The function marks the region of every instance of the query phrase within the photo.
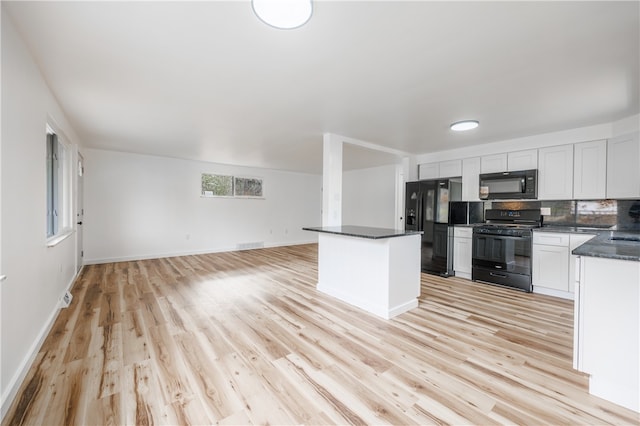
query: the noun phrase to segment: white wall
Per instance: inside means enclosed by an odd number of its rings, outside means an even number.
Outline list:
[[[376,167],[343,172],[343,178],[342,225],[355,225],[388,228],[396,228],[395,212],[396,198],[396,166],[391,164],[386,166]]]
[[[1,177],[2,211],[1,215],[2,241],[1,257],[2,272],[9,278],[0,284],[1,316],[0,385],[3,417],[51,323],[57,313],[60,298],[75,277],[75,234],[54,247],[46,248],[46,125],[49,117],[53,118],[57,125],[72,142],[77,140],[28,51],[4,10],[1,20],[2,88],[2,156]]]
[[[318,241],[315,233],[300,230],[304,226],[321,226],[321,175],[316,175],[251,168],[93,149],[86,149],[82,152],[85,160],[84,191],[84,243],[85,263],[92,263],[230,250],[236,250],[239,244],[263,243],[266,247]],[[265,199],[202,198],[200,194],[201,173],[227,174],[263,178]]]

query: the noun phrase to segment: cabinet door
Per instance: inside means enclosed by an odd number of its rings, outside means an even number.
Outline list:
[[[607,175],[606,196],[609,198],[636,198],[640,197],[640,150],[639,133],[637,132],[632,134],[613,138],[608,141],[607,148]]]
[[[462,160],[462,201],[480,201],[479,194],[480,157],[475,157],[473,158],[467,158]]]
[[[453,258],[455,275],[461,277],[469,279],[471,278],[472,259],[472,239],[468,238],[454,237],[454,251]]]
[[[574,162],[573,197],[576,199],[605,198],[606,194],[606,181],[607,155],[606,140],[588,142],[574,144]]]
[[[528,150],[513,152],[508,153],[507,158],[507,171],[514,171],[536,169],[538,166],[538,152],[537,148],[532,150]]]
[[[439,178],[462,177],[462,160],[452,160],[450,161],[444,161],[439,163]]]
[[[430,179],[437,179],[439,176],[439,163],[434,163],[419,164],[419,180]]]
[[[538,199],[544,200],[563,199],[573,199],[573,145],[562,145],[539,149],[538,172]]]
[[[569,291],[569,248],[561,246],[538,245],[534,243],[533,248],[532,262],[533,266],[532,271],[532,285],[567,292]]]
[[[596,235],[590,234],[571,234],[570,237],[569,254],[570,252],[569,273],[569,291],[575,294],[577,277],[576,276],[576,261],[579,256],[571,255],[571,251],[583,244],[595,236]]]
[[[487,156],[481,157],[481,173],[488,173],[503,172],[507,170],[507,154],[505,153],[503,154],[498,154]]]

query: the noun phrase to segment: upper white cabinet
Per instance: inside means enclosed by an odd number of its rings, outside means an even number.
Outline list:
[[[449,161],[444,161],[439,163],[439,178],[458,177],[462,176],[462,160],[451,160]]]
[[[538,150],[538,199],[544,200],[563,199],[573,199],[573,144],[542,148]]]
[[[507,171],[514,171],[536,169],[538,166],[538,149],[533,149],[531,150],[526,150],[522,151],[510,152],[507,155]]]
[[[470,158],[466,158],[462,160],[462,201],[480,201],[479,194],[479,176],[481,165],[481,161],[480,157],[474,157]]]
[[[507,170],[507,156],[506,152],[501,154],[498,154],[486,156],[481,157],[481,164],[480,173],[492,173],[503,172]]]
[[[538,152],[537,148],[532,150],[526,150],[490,155],[481,157],[481,173],[497,173],[507,171],[513,171],[535,169],[538,167]]]
[[[419,167],[419,180],[430,179],[457,177],[462,176],[462,160],[452,160],[448,161],[420,164]]]
[[[606,197],[607,154],[607,140],[600,140],[590,142],[578,143],[574,145],[574,165],[573,188],[573,198],[578,199],[598,199]]]
[[[439,163],[428,163],[424,164],[419,164],[419,180],[430,179],[435,179],[439,177]]]
[[[606,198],[636,198],[640,197],[640,151],[639,132],[609,139],[607,146],[607,171]]]

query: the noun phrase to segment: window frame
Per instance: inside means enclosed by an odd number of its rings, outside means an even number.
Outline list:
[[[46,193],[45,235],[48,246],[52,246],[63,240],[73,232],[73,151],[64,134],[51,124],[47,122],[46,131],[46,175],[45,179]]]
[[[211,198],[234,199],[265,199],[264,192],[264,180],[262,177],[238,175],[217,173],[212,173],[202,172],[200,180],[201,185],[200,190],[200,194],[201,198]],[[231,178],[231,190],[229,195],[222,195],[208,194],[203,189],[203,179],[204,175],[221,176],[219,177]],[[249,180],[258,180],[260,183],[261,194],[256,196],[252,195],[237,195],[236,190],[236,179]]]

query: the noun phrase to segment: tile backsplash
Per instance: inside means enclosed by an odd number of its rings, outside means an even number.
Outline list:
[[[640,229],[640,200],[623,200],[601,199],[599,200],[565,200],[543,201],[518,201],[492,202],[490,208],[497,209],[537,209],[543,207],[550,209],[551,214],[543,217],[544,224],[562,226],[579,226],[610,227],[617,224],[618,229]]]

